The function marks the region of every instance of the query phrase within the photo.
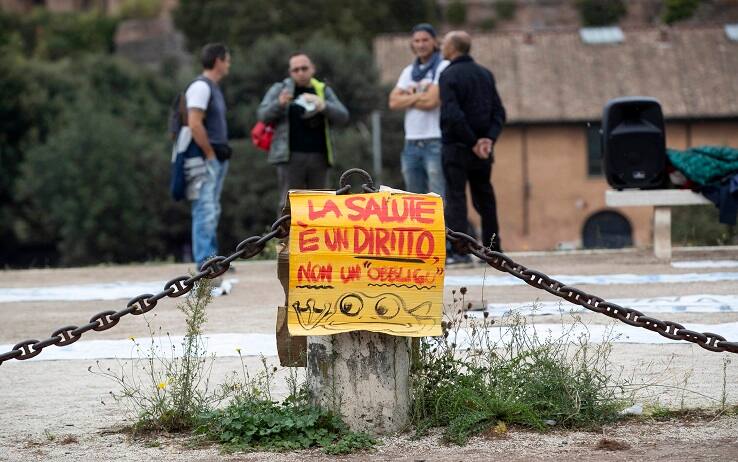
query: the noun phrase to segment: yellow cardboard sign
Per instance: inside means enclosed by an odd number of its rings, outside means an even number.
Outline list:
[[[288,327],[291,335],[325,335],[358,330],[364,330],[403,336],[437,336],[442,334],[441,326],[445,256],[445,229],[442,200],[439,196],[389,192],[348,195],[311,191],[292,191],[289,196],[291,216]]]

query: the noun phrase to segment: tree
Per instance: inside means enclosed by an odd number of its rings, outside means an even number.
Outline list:
[[[299,42],[317,34],[338,39],[342,41],[358,40],[368,45],[375,34],[383,32],[408,31],[415,23],[436,20],[436,4],[431,0],[409,1],[403,0],[357,0],[350,2],[335,0],[287,0],[280,2],[264,0],[247,0],[236,2],[225,0],[181,0],[178,7],[174,12],[175,25],[186,34],[189,49],[195,52],[208,42],[223,41],[232,46],[245,48],[258,40],[276,34],[288,35]]]
[[[662,15],[663,21],[668,24],[672,24],[679,21],[691,18],[694,14],[700,4],[700,0],[665,0],[664,5],[664,11]]]
[[[94,102],[84,99],[75,106],[75,111],[66,113],[64,127],[54,132],[45,144],[37,145],[28,152],[19,187],[20,198],[26,203],[33,220],[30,224],[28,239],[55,242],[64,264],[88,264],[102,261],[113,262],[140,261],[163,254],[163,241],[158,237],[165,222],[156,216],[156,204],[164,199],[167,187],[152,181],[151,175],[156,163],[161,164],[163,143],[152,143],[145,131],[133,129],[122,116],[117,116],[110,112],[93,111]]]
[[[448,23],[454,26],[460,26],[465,24],[467,17],[467,13],[466,4],[459,0],[452,0],[448,5],[445,13],[445,17]]]
[[[579,11],[583,26],[604,26],[616,24],[620,18],[626,14],[626,7],[623,0],[577,0],[576,4]]]

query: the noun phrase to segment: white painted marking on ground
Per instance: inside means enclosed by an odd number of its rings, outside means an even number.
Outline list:
[[[609,301],[622,306],[633,308],[646,313],[711,313],[738,312],[738,296],[730,295],[704,295],[671,296],[639,298],[610,299]],[[487,305],[487,311],[494,316],[499,316],[513,311],[525,315],[533,314],[542,315],[552,315],[571,312],[588,312],[586,308],[562,300],[558,301],[529,302],[525,303],[492,303]],[[473,316],[483,316],[481,311],[468,313]]]
[[[544,324],[526,325],[527,336],[536,336],[542,340],[548,337],[554,339],[565,338],[572,342],[583,336],[593,343],[601,343],[606,340],[615,343],[648,344],[664,344],[669,343],[686,344],[690,342],[671,340],[651,331],[621,323],[604,325],[598,324],[588,325],[578,324]],[[718,334],[730,339],[738,337],[738,322],[713,325],[701,324],[693,324],[685,325],[686,328],[700,332],[710,332]],[[512,334],[508,326],[488,328],[488,340],[483,341],[483,345],[492,345],[496,343],[509,341]],[[470,333],[468,329],[459,330],[456,342],[462,349],[470,346]],[[479,339],[472,344],[479,347]],[[477,330],[477,337],[483,331]],[[453,334],[449,337],[454,339]]]
[[[665,283],[673,284],[677,283],[734,281],[738,281],[738,272],[717,272],[713,273],[652,274],[618,274],[596,275],[550,275],[550,277],[568,285],[635,285]],[[497,276],[481,275],[450,276],[446,275],[445,284],[447,288],[458,288],[464,286],[501,286],[524,285],[524,282],[510,275]]]
[[[0,303],[39,301],[77,301],[129,299],[143,293],[157,293],[163,289],[164,282],[136,282],[121,281],[109,283],[20,288],[0,288]],[[569,285],[606,285],[629,284],[633,285],[663,283],[738,281],[738,272],[716,272],[710,273],[663,274],[620,274],[598,275],[552,275],[551,277]],[[501,286],[520,285],[525,283],[509,275],[491,276],[477,275],[446,275],[444,284],[451,289],[466,286]],[[238,279],[225,279],[221,286],[213,289],[213,296],[228,294]]]
[[[40,355],[25,361],[45,360],[100,359],[118,358],[123,359],[148,357],[152,349],[158,357],[168,358],[181,356],[183,336],[161,336],[119,340],[80,340],[70,345],[62,347],[47,347]],[[276,342],[274,334],[208,334],[203,337],[208,356],[213,354],[219,357],[227,357],[238,356],[238,348],[242,356],[273,356],[277,355]],[[9,351],[13,345],[1,345],[0,351]]]
[[[687,269],[704,268],[738,268],[738,260],[705,260],[703,261],[676,261],[671,263],[672,267],[677,268]]]
[[[65,347],[48,347],[38,356],[27,361],[119,359],[146,358],[152,346],[159,357],[169,358],[173,356],[178,357],[182,351],[182,336],[163,337],[117,340],[82,340]],[[529,336],[537,335],[539,339],[550,338],[556,339],[565,336],[570,341],[576,341],[582,336],[588,336],[590,342],[597,343],[609,340],[615,343],[654,344],[674,343],[685,343],[671,340],[650,331],[620,323],[607,325],[557,324],[546,324],[526,325]],[[218,357],[238,357],[238,348],[242,356],[276,356],[277,352],[274,334],[210,334],[205,336],[207,355],[214,355]],[[697,324],[686,325],[687,328],[702,332],[713,332],[729,338],[738,338],[738,322],[713,325]],[[511,334],[509,328],[494,326],[488,329],[487,345],[509,340]],[[456,343],[462,348],[470,345],[470,332],[466,329],[462,329],[457,332]],[[13,345],[0,345],[0,351],[9,351]],[[4,365],[21,363],[25,361],[7,361]]]
[[[88,284],[22,288],[0,288],[0,303],[39,301],[76,301],[129,299],[138,295],[148,293],[155,294],[163,290],[166,281],[142,282],[134,282],[120,281],[111,283]],[[234,284],[238,282],[237,278],[223,280],[221,286],[212,289],[213,296],[218,296],[230,293]]]

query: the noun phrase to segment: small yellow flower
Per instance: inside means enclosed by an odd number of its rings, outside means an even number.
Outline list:
[[[134,341],[135,341],[135,339],[132,335],[131,337],[130,335],[129,340]]]
[[[241,352],[241,349],[237,347],[236,349],[235,349],[238,354],[242,353]]]
[[[167,383],[165,382],[160,382],[159,384],[158,382],[157,388],[161,390],[162,389],[164,389],[167,385]]]

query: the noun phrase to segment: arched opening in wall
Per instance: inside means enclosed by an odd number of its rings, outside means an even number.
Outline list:
[[[588,249],[599,248],[621,248],[633,245],[632,232],[631,224],[625,216],[618,212],[609,210],[595,213],[588,218],[585,223],[582,232],[582,239],[583,247]]]

